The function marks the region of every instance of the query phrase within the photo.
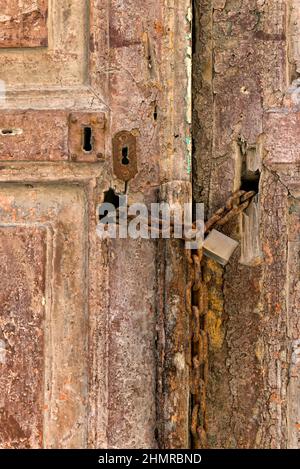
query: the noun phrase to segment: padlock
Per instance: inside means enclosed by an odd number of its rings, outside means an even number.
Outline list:
[[[236,248],[238,247],[239,243],[236,241],[214,229],[210,233],[206,238],[203,243],[203,251],[206,256],[213,259],[225,267]]]

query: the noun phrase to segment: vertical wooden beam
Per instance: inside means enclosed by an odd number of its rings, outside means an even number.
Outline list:
[[[159,281],[158,296],[159,300],[158,309],[158,390],[157,394],[159,443],[162,448],[171,449],[189,448],[190,444],[189,426],[190,404],[190,361],[191,355],[189,318],[189,310],[187,304],[186,290],[188,281],[188,263],[183,240],[158,240],[158,277]],[[183,204],[191,201],[191,187],[190,183],[174,181],[161,186],[161,201],[169,203],[171,207],[176,203]]]

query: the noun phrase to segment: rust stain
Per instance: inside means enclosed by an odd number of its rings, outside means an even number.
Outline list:
[[[258,39],[265,41],[277,42],[278,41],[283,41],[287,38],[286,37],[284,33],[277,34],[275,33],[268,33],[262,30],[260,31],[255,32],[255,37]]]
[[[2,441],[10,442],[9,447],[14,449],[19,448],[19,443],[22,442],[23,449],[29,448],[29,439],[30,433],[24,431],[17,419],[12,415],[5,408],[1,408],[0,413],[1,437]]]
[[[21,3],[17,0],[9,0],[9,3],[5,0],[0,0],[0,48],[9,48],[26,47],[30,48],[37,47],[44,47],[48,45],[48,31],[47,26],[48,4],[48,0],[39,0],[34,2],[31,0],[26,0]]]
[[[222,329],[222,322],[221,318],[216,315],[213,311],[209,310],[207,314],[207,330],[209,337],[211,347],[216,350],[220,350],[222,346],[224,339],[224,332]]]
[[[111,23],[109,29],[110,46],[113,48],[117,48],[128,47],[141,44],[141,42],[142,41],[133,39],[127,38],[125,33],[124,33],[119,29],[115,28]]]
[[[157,34],[161,36],[165,33],[165,27],[163,23],[161,21],[157,20],[154,23],[154,27]]]

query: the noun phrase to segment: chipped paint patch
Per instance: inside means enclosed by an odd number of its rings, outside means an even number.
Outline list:
[[[189,175],[191,174],[192,170],[192,141],[190,136],[186,137],[185,141],[187,149],[187,171]]]
[[[191,6],[188,6],[186,18],[188,25],[188,33],[186,36],[187,43],[185,61],[185,65],[187,77],[187,82],[186,99],[185,97],[186,105],[186,121],[188,126],[191,126],[192,122],[192,45],[191,47],[192,39],[192,18],[193,18]],[[192,171],[192,150],[191,137],[186,137],[187,157],[187,172],[189,176]]]
[[[183,353],[179,353],[179,352],[175,355],[174,360],[174,365],[175,365],[177,370],[179,371],[183,371],[185,368],[185,357]]]
[[[6,86],[5,81],[1,80],[0,81],[0,106],[3,106],[5,104],[6,96]]]
[[[6,362],[6,345],[4,341],[5,340],[0,340],[0,364],[5,364]]]

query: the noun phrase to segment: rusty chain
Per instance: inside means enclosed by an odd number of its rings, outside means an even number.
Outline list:
[[[191,422],[192,448],[199,449],[207,447],[206,395],[209,368],[208,361],[208,346],[207,321],[206,314],[208,310],[208,289],[203,277],[203,273],[201,267],[201,263],[204,249],[200,248],[196,251],[186,250],[189,267],[189,276],[186,291],[186,300],[190,319],[191,329],[191,378],[190,382],[191,404]],[[223,226],[240,213],[246,210],[256,193],[253,191],[248,192],[240,190],[232,194],[224,206],[216,211],[205,224],[205,234],[208,234],[212,229]],[[148,218],[139,221],[144,223],[153,232],[153,225],[151,228],[151,222],[157,226],[156,231],[159,236],[164,235],[163,225],[164,219],[159,219],[155,220]],[[176,226],[174,221],[170,220],[173,234]],[[196,229],[197,224],[193,223],[189,228]],[[128,216],[128,221],[135,217]]]
[[[222,226],[229,222],[228,221],[247,209],[252,199],[256,194],[254,191],[247,192],[242,190],[239,190],[234,193],[228,200],[225,206],[215,212],[213,216],[205,223],[205,233],[210,231],[217,226]]]
[[[233,194],[228,200],[225,206],[217,210],[209,220],[205,224],[205,234],[209,233],[213,228],[224,225],[240,213],[247,209],[252,199],[256,193],[253,191],[248,192],[240,190]],[[160,236],[166,234],[174,235],[175,228],[178,227],[172,219],[168,220],[171,229],[169,233],[168,228],[163,229],[163,223],[167,220],[161,219],[163,218],[157,219],[151,217],[147,218],[139,217],[139,222],[148,228],[152,233],[156,233]],[[184,225],[186,229],[194,229],[194,234],[198,224],[194,223],[189,226]],[[120,211],[118,208],[117,213],[117,225],[119,225],[120,217]],[[128,222],[135,218],[135,215],[127,215]],[[181,239],[185,239],[184,233]],[[125,207],[126,211],[129,207]]]
[[[192,354],[191,361],[191,381],[190,385],[191,397],[191,424],[192,448],[199,449],[207,447],[207,429],[206,406],[206,397],[209,367],[208,360],[208,346],[209,348],[207,329],[208,293],[207,286],[203,278],[201,263],[203,252],[202,248],[195,251],[187,251],[188,259],[190,267],[190,273],[186,291],[187,303],[189,309],[191,328],[191,350]],[[225,225],[229,221],[240,213],[246,210],[255,194],[253,191],[249,192],[240,190],[234,193],[228,200],[224,207],[216,211],[210,219],[205,224],[205,233],[209,233],[214,228]]]

